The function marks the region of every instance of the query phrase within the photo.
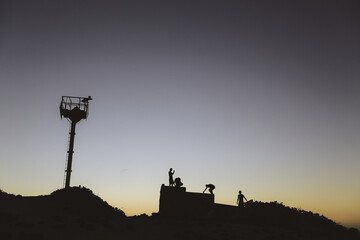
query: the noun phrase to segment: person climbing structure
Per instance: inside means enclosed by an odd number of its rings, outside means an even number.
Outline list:
[[[207,189],[208,189],[211,195],[212,194],[213,196],[213,191],[215,188],[216,187],[212,184],[206,184],[206,187],[203,192],[204,194]]]
[[[246,197],[243,195],[241,190],[240,189],[237,200],[238,207],[243,208],[244,206],[244,199],[247,201]]]
[[[174,171],[171,167],[168,173],[169,175],[169,186],[174,186],[175,183],[174,182],[173,176],[175,172],[175,169]]]

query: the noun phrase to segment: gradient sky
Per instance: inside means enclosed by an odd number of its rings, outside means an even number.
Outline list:
[[[215,202],[235,205],[238,190],[242,190],[248,199],[282,202],[286,205],[322,214],[339,223],[360,228],[360,82],[360,1],[103,1],[7,1],[1,0],[0,6],[0,189],[14,194],[33,195],[47,194],[63,186],[69,123],[60,119],[58,106],[63,95],[91,97],[89,120],[78,123],[71,184],[86,186],[112,205],[121,208],[128,215],[157,212],[161,183],[168,183],[168,171],[171,166],[176,170],[175,177],[180,177],[189,192],[202,192],[208,182],[215,184]]]

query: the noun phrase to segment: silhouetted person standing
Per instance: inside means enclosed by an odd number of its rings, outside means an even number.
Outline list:
[[[171,167],[168,173],[169,175],[169,186],[174,186],[174,181],[173,176],[175,172],[175,169],[174,171]]]
[[[240,189],[237,200],[238,207],[243,208],[244,206],[244,199],[247,201],[246,197],[243,195],[241,190]]]
[[[206,187],[203,192],[204,194],[207,189],[208,189],[211,194],[213,194],[213,189],[214,191],[215,187],[213,184],[206,184]]]

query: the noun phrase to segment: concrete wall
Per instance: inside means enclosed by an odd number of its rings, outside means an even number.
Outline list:
[[[209,194],[199,193],[186,192],[186,188],[182,187],[171,187],[162,185],[160,195],[159,214],[166,216],[183,217],[206,217],[214,207],[214,195]]]

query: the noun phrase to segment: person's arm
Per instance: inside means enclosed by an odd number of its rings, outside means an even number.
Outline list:
[[[206,187],[203,192],[204,194],[207,189],[207,187]]]
[[[247,201],[246,197],[244,195],[244,199]]]

